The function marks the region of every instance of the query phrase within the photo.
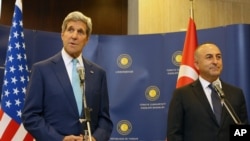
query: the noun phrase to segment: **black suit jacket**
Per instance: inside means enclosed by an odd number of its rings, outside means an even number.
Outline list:
[[[221,122],[220,126],[217,122],[210,105],[204,92],[201,84],[199,80],[197,80],[192,83],[183,87],[179,88],[175,90],[171,101],[169,106],[167,128],[167,140],[170,141],[229,141],[229,133],[230,125],[234,124],[234,122],[224,106],[222,110]],[[248,121],[245,99],[244,98],[243,91],[240,89],[221,81],[222,85],[222,89],[224,92],[226,97],[243,123],[247,123]]]

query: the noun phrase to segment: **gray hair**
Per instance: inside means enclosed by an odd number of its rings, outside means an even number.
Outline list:
[[[62,32],[64,32],[66,30],[67,26],[67,24],[71,21],[81,21],[86,24],[87,28],[87,36],[89,37],[92,31],[92,23],[91,18],[90,18],[86,16],[82,13],[78,11],[74,11],[74,12],[69,13],[65,18],[62,25]]]

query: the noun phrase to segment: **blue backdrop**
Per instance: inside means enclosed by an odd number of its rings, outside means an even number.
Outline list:
[[[115,36],[103,35],[92,35],[88,44],[84,50],[84,56],[102,66],[107,72],[108,85],[110,100],[110,108],[111,115],[114,125],[114,129],[110,141],[119,140],[131,140],[156,141],[164,140],[166,135],[167,115],[168,105],[175,87],[180,61],[177,56],[180,55],[184,44],[185,32],[175,32],[173,33],[142,35],[119,35]],[[247,99],[248,113],[250,113],[250,90],[249,86],[250,82],[249,76],[250,68],[250,54],[250,40],[246,39],[250,36],[250,25],[242,24],[201,30],[197,30],[198,42],[200,43],[209,41],[217,44],[222,51],[224,63],[224,69],[221,77],[223,80],[242,88]],[[39,31],[25,29],[24,35],[25,37],[27,55],[29,68],[36,62],[47,58],[53,55],[62,49],[62,45],[59,33]],[[1,25],[0,30],[0,91],[2,87],[4,68],[4,63],[5,59],[9,33],[9,27]]]

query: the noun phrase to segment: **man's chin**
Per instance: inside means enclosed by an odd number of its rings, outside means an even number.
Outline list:
[[[216,78],[220,76],[220,73],[212,73],[212,75],[215,79]]]

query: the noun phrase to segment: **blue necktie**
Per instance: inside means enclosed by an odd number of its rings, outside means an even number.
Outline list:
[[[213,108],[214,113],[218,123],[220,124],[220,120],[221,116],[222,107],[220,99],[217,93],[213,87],[211,83],[209,86],[209,88],[210,88],[212,92],[211,93],[211,97]]]
[[[72,62],[73,64],[72,67],[73,65],[72,70],[72,85],[75,97],[77,104],[79,115],[81,115],[82,109],[82,90],[80,84],[80,80],[79,75],[77,71],[77,64],[78,60],[77,59],[73,59]]]

